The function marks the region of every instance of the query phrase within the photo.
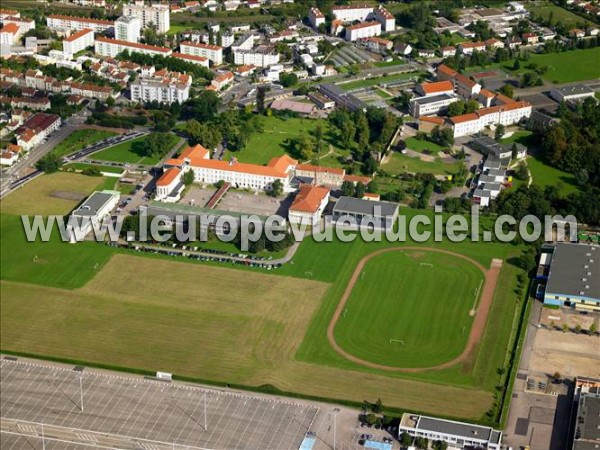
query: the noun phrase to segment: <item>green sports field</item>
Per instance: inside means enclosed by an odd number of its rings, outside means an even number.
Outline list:
[[[148,136],[142,136],[116,145],[100,151],[91,155],[90,158],[101,161],[108,161],[124,163],[141,164],[153,165],[158,163],[161,158],[156,156],[153,157],[145,156],[144,151],[144,144]],[[178,143],[181,138],[171,133],[169,149],[173,148]]]
[[[90,129],[84,129],[80,130],[77,130],[72,133],[65,139],[56,146],[53,150],[54,153],[60,156],[64,156],[80,150],[92,144],[117,135],[115,132]]]
[[[515,323],[524,302],[513,291],[519,269],[507,262],[522,251],[520,246],[495,243],[409,243],[423,248],[423,254],[396,252],[373,258],[364,279],[374,290],[358,287],[349,305],[371,294],[363,316],[370,318],[364,329],[355,327],[359,346],[388,346],[393,332],[423,333],[429,327],[437,329],[432,336],[420,336],[429,351],[421,356],[429,364],[445,360],[435,347],[440,345],[453,356],[463,348],[461,323],[472,306],[473,290],[480,278],[475,268],[431,255],[426,249],[432,247],[464,254],[488,268],[492,257],[505,260],[485,332],[477,350],[469,359],[445,369],[412,373],[393,373],[356,364],[337,353],[327,340],[326,330],[358,261],[377,250],[407,245],[382,242],[303,242],[291,263],[269,272],[262,269],[178,260],[171,257],[133,253],[90,242],[73,245],[57,241],[26,243],[18,214],[67,214],[79,201],[65,199],[65,194],[84,195],[105,184],[104,180],[65,172],[40,177],[2,201],[1,289],[0,346],[2,350],[147,371],[164,370],[206,382],[227,383],[261,389],[269,386],[284,392],[352,402],[381,399],[387,407],[494,423],[499,407],[496,387],[506,381],[506,366],[515,337]],[[448,283],[447,292],[439,282],[437,303],[427,284],[433,284],[427,273],[412,274],[409,258],[419,257],[434,264],[433,270]],[[399,302],[400,296],[386,295],[381,278],[391,278],[388,289],[406,291],[404,298],[417,292],[433,310]],[[463,284],[470,301],[451,303],[457,284]],[[418,365],[416,353],[409,354],[409,337],[405,339],[406,364]],[[351,307],[346,318],[354,318],[360,312]],[[338,321],[341,345],[345,324]],[[386,326],[374,325],[370,320],[381,322]],[[434,315],[444,311],[444,318]]]
[[[431,367],[453,359],[460,355],[466,344],[473,319],[469,312],[475,305],[479,286],[483,280],[483,273],[475,265],[446,254],[424,251],[387,252],[375,257],[367,263],[346,304],[346,310],[338,321],[335,330],[336,342],[346,351],[364,360],[393,367]]]
[[[542,77],[554,83],[565,83],[588,80],[593,80],[600,77],[600,64],[597,63],[600,59],[600,46],[596,48],[577,50],[559,53],[537,54],[531,55],[530,62],[536,62],[540,67],[547,66],[548,70]]]

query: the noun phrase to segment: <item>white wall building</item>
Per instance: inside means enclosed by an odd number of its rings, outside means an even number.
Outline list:
[[[259,46],[255,49],[251,50],[242,50],[234,52],[234,64],[239,65],[253,65],[257,67],[266,67],[278,63],[280,59],[280,55],[275,51],[273,47],[265,46]]]
[[[156,26],[158,33],[165,33],[169,31],[170,27],[170,10],[168,5],[147,5],[143,4],[139,5],[133,4],[125,4],[123,7],[123,16],[134,16],[140,19],[142,28],[146,28],[152,25]]]
[[[344,22],[365,21],[373,12],[373,7],[366,5],[361,6],[347,5],[340,6],[336,6],[332,7],[332,12],[335,18]]]
[[[345,28],[345,39],[349,41],[354,41],[380,35],[382,28],[381,23],[374,21],[364,22],[354,25],[349,26]]]
[[[162,176],[156,181],[156,200],[171,203],[177,202],[180,198],[181,193],[184,187],[182,180],[184,171],[177,167],[172,167],[165,170]]]
[[[374,19],[381,23],[383,32],[387,32],[395,30],[395,16],[382,6],[380,4],[374,11]]]
[[[288,211],[288,219],[290,223],[300,223],[308,225],[312,225],[318,221],[328,203],[330,195],[329,188],[307,185],[302,185]]]
[[[133,16],[120,16],[115,22],[115,38],[119,40],[131,42],[139,42],[141,35],[141,21],[139,17]]]
[[[515,124],[531,116],[532,108],[530,103],[523,101],[517,101],[503,105],[494,106],[487,108],[483,108],[473,113],[461,115],[461,116],[450,117],[448,120],[452,127],[455,138],[475,134],[481,132],[488,126],[493,126],[501,124],[505,126]]]
[[[104,190],[106,191],[96,191],[89,196],[80,206],[71,213],[70,221],[76,219],[80,226],[70,229],[70,242],[74,243],[82,241],[88,233],[90,233],[94,227],[94,223],[100,225],[105,217],[117,206],[120,196],[120,192],[116,191]]]
[[[102,33],[114,28],[114,22],[111,21],[71,16],[59,15],[54,14],[47,16],[46,21],[47,26],[54,31],[60,30],[79,31],[88,28],[97,33]]]
[[[172,50],[169,48],[153,46],[139,43],[123,41],[119,40],[102,37],[98,37],[95,41],[95,52],[99,55],[113,57],[126,50],[132,53],[134,52],[152,55],[169,56],[172,54]]]
[[[585,85],[580,84],[576,85],[562,87],[558,87],[551,90],[550,89],[549,96],[558,102],[575,101],[579,101],[589,97],[594,98],[595,94],[594,90]]]
[[[308,17],[309,22],[311,26],[315,29],[317,29],[321,24],[325,24],[325,16],[319,9],[315,7],[311,7],[309,10]]]
[[[178,167],[184,171],[189,169],[193,170],[196,183],[213,184],[221,180],[231,183],[234,188],[251,189],[258,191],[271,189],[274,181],[279,179],[283,186],[284,193],[294,191],[290,183],[294,173],[294,168],[298,162],[287,155],[271,159],[266,166],[238,162],[234,157],[231,161],[223,161],[210,159],[210,152],[199,144],[183,151],[179,158],[167,160],[164,167]]]
[[[461,422],[447,420],[407,413],[402,416],[398,432],[399,436],[403,433],[407,433],[413,437],[421,437],[426,438],[430,441],[440,440],[448,443],[451,448],[482,448],[490,450],[501,450],[502,432],[488,427]]]
[[[192,83],[192,77],[188,75],[182,74],[180,76],[174,77],[163,77],[139,78],[130,84],[131,100],[135,102],[150,102],[155,101],[168,104],[175,103],[184,103],[189,97],[190,87]]]
[[[208,44],[197,43],[193,43],[188,41],[180,42],[180,53],[185,54],[199,56],[207,58],[211,61],[216,65],[222,64],[223,60],[223,51],[222,47]]]
[[[63,40],[63,52],[66,58],[72,58],[74,54],[75,54],[89,47],[94,46],[94,33],[92,29],[84,29],[71,35]]]
[[[428,96],[411,99],[410,104],[410,110],[413,117],[418,118],[422,116],[435,115],[445,112],[450,104],[460,100],[454,93],[442,93],[437,95]]]

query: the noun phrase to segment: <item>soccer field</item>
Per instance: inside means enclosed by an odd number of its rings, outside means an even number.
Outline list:
[[[364,360],[395,367],[429,367],[451,360],[459,355],[465,347],[473,319],[469,312],[474,308],[479,288],[483,281],[483,273],[473,264],[449,255],[425,251],[389,252],[376,256],[366,264],[346,304],[346,308],[336,325],[335,332],[336,341],[344,350]]]

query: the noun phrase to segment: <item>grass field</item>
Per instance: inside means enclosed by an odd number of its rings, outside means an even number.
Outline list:
[[[158,156],[150,157],[144,155],[144,144],[147,137],[143,136],[116,145],[100,151],[92,155],[91,158],[102,161],[111,161],[123,163],[142,164],[152,165],[156,164],[160,161],[161,157]],[[180,138],[175,135],[170,135],[170,142],[169,149],[173,148],[178,142]]]
[[[558,83],[564,83],[595,79],[600,77],[600,64],[596,63],[600,60],[600,47],[595,48],[571,51],[560,53],[539,54],[531,55],[530,62],[534,62],[540,66],[548,66],[548,71],[542,76],[547,80]]]
[[[368,262],[346,305],[346,311],[337,323],[335,331],[336,341],[344,350],[364,360],[395,367],[428,367],[437,365],[459,356],[466,344],[473,319],[469,314],[476,302],[478,287],[483,281],[483,274],[475,265],[442,253],[411,251],[407,252],[393,252],[379,255]]]
[[[52,198],[53,191],[90,193],[102,179],[66,173],[42,176],[2,201],[2,238],[0,346],[3,350],[36,354],[150,370],[164,370],[202,380],[258,387],[269,386],[299,394],[360,402],[381,398],[386,406],[481,421],[494,404],[495,388],[504,378],[496,371],[506,366],[516,316],[521,304],[513,289],[519,269],[507,263],[503,268],[489,322],[477,353],[470,361],[443,370],[409,374],[384,372],[357,365],[340,356],[330,347],[326,337],[326,327],[357,262],[375,250],[401,244],[356,241],[352,243],[305,241],[290,263],[270,273],[254,268],[231,269],[226,266],[178,261],[168,257],[136,256],[94,243],[24,243],[18,215],[44,206],[44,214],[65,214],[78,202]],[[409,244],[442,248],[467,255],[488,268],[492,256],[506,260],[520,253],[521,246],[495,243],[444,243]],[[398,332],[407,327],[424,328],[424,323],[439,324],[438,317],[407,323],[406,317],[398,317]],[[390,264],[369,266],[377,283]],[[416,291],[404,272],[393,272],[407,290]],[[463,310],[446,311],[457,325]],[[470,272],[468,267],[461,267],[461,278]],[[441,273],[452,270],[445,261]],[[411,215],[422,211],[406,211]]]
[[[54,148],[53,153],[54,153],[60,156],[64,156],[82,149],[92,144],[116,135],[118,134],[114,132],[90,129],[84,129],[80,130],[76,130]]]
[[[396,152],[394,152],[389,161],[381,166],[387,173],[394,174],[399,174],[407,172],[416,173],[431,173],[435,175],[456,174],[459,170],[462,163],[458,161],[451,164],[444,163],[439,157],[432,161],[424,161],[419,158],[409,156]]]
[[[553,20],[569,27],[574,27],[580,24],[584,24],[584,26],[594,26],[595,24],[589,20],[583,18],[563,8],[548,1],[544,1],[543,4],[537,5],[529,1],[526,5],[527,10],[536,16],[540,16],[547,20],[551,13],[552,14]]]
[[[527,163],[533,179],[533,183],[542,187],[549,186],[560,186],[560,193],[567,194],[578,191],[576,180],[573,175],[550,166],[546,164],[534,156],[528,156]]]
[[[100,171],[110,173],[120,174],[124,172],[124,169],[120,167],[108,166],[97,165],[93,164],[79,163],[72,163],[62,166],[62,170],[73,170],[80,171],[85,169],[94,167],[99,169]]]
[[[421,140],[411,137],[405,140],[406,146],[409,149],[419,152],[423,153],[424,151],[429,150],[433,154],[437,154],[446,148],[434,143],[427,140]]]
[[[234,156],[241,162],[260,164],[266,164],[271,158],[282,155],[290,150],[287,144],[288,139],[298,138],[302,135],[312,137],[311,133],[320,123],[323,129],[324,135],[323,152],[327,151],[330,144],[338,153],[342,151],[337,146],[337,142],[328,131],[328,125],[326,121],[322,119],[315,119],[293,118],[283,119],[273,116],[263,118],[264,129],[264,133],[253,133],[250,138],[245,148],[241,151],[232,153],[228,153],[228,156]],[[295,157],[298,155],[291,155]]]
[[[415,78],[419,76],[419,72],[411,72],[407,73],[401,73],[389,75],[373,78],[361,80],[352,81],[338,84],[338,87],[345,91],[368,87],[391,83],[396,81],[405,80],[415,77]]]

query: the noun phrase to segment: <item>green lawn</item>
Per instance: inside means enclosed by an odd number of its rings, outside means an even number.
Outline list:
[[[335,330],[336,341],[345,351],[364,360],[395,367],[430,367],[453,359],[461,354],[467,341],[473,319],[469,314],[476,301],[477,288],[483,281],[483,274],[475,265],[450,255],[433,252],[407,251],[381,254],[370,260],[366,265],[346,304],[346,311],[338,321]]]
[[[374,63],[375,68],[376,67],[393,67],[402,65],[406,64],[406,61],[402,60],[394,60],[392,61],[381,61]]]
[[[405,140],[407,149],[410,149],[418,152],[423,153],[427,150],[436,155],[440,152],[446,149],[446,148],[439,145],[433,142],[426,140],[421,140],[411,137]]]
[[[283,155],[287,152],[297,159],[298,155],[293,154],[287,143],[289,139],[297,138],[302,135],[312,138],[311,134],[320,123],[323,129],[324,135],[323,152],[327,152],[330,146],[336,151],[343,152],[337,145],[337,141],[328,130],[329,128],[326,120],[320,119],[294,118],[283,119],[273,116],[263,118],[264,129],[264,133],[253,133],[244,149],[238,152],[228,152],[226,157],[234,156],[241,162],[260,164],[266,164],[271,158]]]
[[[155,165],[163,158],[160,156],[149,157],[144,155],[144,143],[148,136],[143,136],[119,144],[90,155],[94,160],[120,162],[125,163]],[[170,146],[165,150],[165,154],[178,143],[180,138],[173,134],[170,137]]]
[[[455,174],[459,171],[462,164],[459,160],[451,164],[444,163],[439,157],[430,162],[421,160],[420,158],[408,156],[395,151],[388,162],[381,166],[386,172],[395,175],[407,172],[414,173],[431,173],[435,175]]]
[[[120,167],[108,166],[97,165],[93,164],[79,163],[70,163],[63,166],[62,169],[68,171],[70,170],[81,171],[85,169],[94,167],[98,169],[103,172],[119,174],[124,172],[124,169]]]
[[[389,99],[392,98],[392,95],[389,94],[381,89],[376,89],[375,92],[377,95],[385,99]]]
[[[412,246],[446,249],[465,255],[488,267],[492,257],[505,260],[483,340],[470,360],[447,369],[407,374],[380,371],[355,364],[336,353],[327,342],[326,328],[357,263],[366,255],[383,248],[402,247],[402,243],[356,241],[352,243],[305,240],[290,263],[268,273],[264,269],[218,264],[206,264],[153,255],[132,255],[95,243],[66,244],[54,239],[49,243],[25,243],[18,214],[67,214],[79,201],[55,198],[57,191],[86,195],[104,185],[104,180],[65,172],[43,176],[2,200],[1,234],[2,323],[1,330],[1,349],[151,370],[162,370],[210,381],[258,387],[269,385],[287,392],[359,402],[381,398],[386,406],[465,419],[491,421],[483,416],[494,407],[495,387],[504,381],[497,369],[504,368],[512,347],[515,319],[523,304],[514,291],[517,274],[522,272],[508,262],[523,250],[522,246],[497,243],[408,242]],[[423,333],[423,320],[408,320],[406,314],[425,315],[426,310],[411,310],[412,305],[398,302],[408,297],[432,305],[434,280],[429,279],[431,273],[413,273],[405,254],[399,252],[367,265],[364,286],[358,286],[350,300],[347,318],[356,321],[357,308],[366,308],[364,318],[385,322],[385,327],[364,321],[365,329],[353,328],[359,345],[373,345],[363,339],[370,335],[376,343],[385,341],[384,335],[396,326],[398,332]],[[422,337],[423,342],[443,341],[449,354],[459,351],[462,343],[455,335],[465,308],[473,306],[471,302],[451,303],[452,299],[470,297],[468,287],[478,283],[470,266],[455,265],[454,261],[437,260],[433,269],[440,282],[455,283],[446,295],[439,288],[436,302],[445,306],[428,311],[434,335]],[[433,216],[431,211],[401,210],[409,219],[418,213]],[[441,354],[423,353],[424,361],[441,360]],[[417,364],[415,355],[407,354],[406,364]],[[443,325],[437,314],[445,315]],[[342,326],[336,333],[347,333]],[[296,293],[286,297],[281,292]]]
[[[352,90],[367,87],[379,85],[401,80],[405,80],[409,79],[413,77],[417,78],[419,76],[419,72],[410,72],[408,73],[401,73],[388,75],[379,77],[353,81],[344,83],[338,83],[337,86],[343,90]]]
[[[549,70],[542,76],[547,80],[558,83],[564,83],[596,79],[600,77],[600,64],[597,63],[600,61],[600,47],[595,48],[571,51],[559,53],[537,54],[531,55],[530,62],[536,62],[540,67],[547,66]]]
[[[184,31],[196,29],[198,29],[198,27],[190,26],[182,24],[170,24],[170,26],[169,31],[165,34],[172,36]]]
[[[578,190],[575,176],[567,172],[562,171],[546,164],[536,157],[530,155],[527,160],[527,163],[533,179],[533,183],[542,187],[549,186],[560,186],[560,193],[567,194],[575,192]]]
[[[544,1],[542,5],[536,5],[530,2],[526,2],[526,9],[536,16],[540,16],[547,20],[551,13],[555,22],[559,22],[568,27],[574,27],[583,24],[586,26],[595,26],[594,23],[575,14],[568,10],[556,5],[549,1]]]
[[[76,130],[54,148],[53,152],[59,156],[64,156],[73,153],[97,142],[118,135],[115,132],[90,129],[82,129],[80,130]]]

